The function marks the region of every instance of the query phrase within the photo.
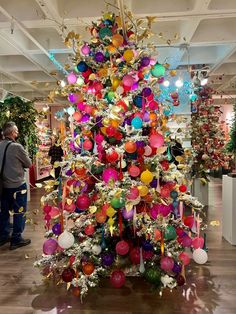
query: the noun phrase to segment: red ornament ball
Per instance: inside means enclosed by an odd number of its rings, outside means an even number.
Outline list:
[[[179,187],[179,191],[183,193],[187,191],[187,186],[185,185],[180,185]]]
[[[129,251],[129,245],[126,241],[122,240],[123,241],[119,241],[116,245],[116,250],[117,254],[122,255],[126,255]]]
[[[80,210],[84,210],[88,208],[90,206],[91,202],[91,201],[88,195],[86,194],[83,194],[79,195],[77,199],[76,204]]]
[[[112,285],[114,286],[112,287],[118,288],[122,287],[125,283],[125,278],[126,280],[124,272],[120,270],[116,270],[112,272],[110,280]]]
[[[94,234],[95,230],[94,226],[91,224],[89,225],[87,225],[84,230],[85,234],[89,236]]]
[[[64,282],[71,282],[74,277],[75,277],[75,273],[74,269],[70,268],[67,268],[63,270],[62,275],[61,275]]]

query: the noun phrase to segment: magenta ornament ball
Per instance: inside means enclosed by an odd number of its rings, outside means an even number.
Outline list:
[[[116,253],[120,255],[126,255],[129,251],[129,245],[126,241],[123,240],[119,241],[116,245]]]
[[[117,288],[121,288],[125,283],[125,278],[126,280],[124,272],[121,270],[116,270],[112,272],[110,280],[113,287]]]
[[[171,257],[165,256],[166,257],[162,257],[161,260],[160,264],[161,268],[162,269],[166,271],[171,271],[174,266],[174,261]]]
[[[68,83],[71,84],[75,84],[77,80],[77,76],[72,72],[68,74],[70,75],[67,76]]]
[[[108,169],[104,169],[102,176],[102,178],[105,183],[109,183],[109,181],[113,180],[115,183],[118,179],[118,173],[115,169],[111,168],[106,168]]]
[[[43,247],[43,253],[47,255],[53,255],[57,249],[58,245],[58,243],[55,239],[51,238],[49,239],[48,239],[44,242]]]

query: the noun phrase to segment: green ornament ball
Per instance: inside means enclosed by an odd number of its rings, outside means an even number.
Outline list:
[[[160,283],[161,277],[161,273],[159,269],[152,267],[150,267],[145,270],[144,275],[145,279],[150,283],[154,285],[159,285]]]
[[[167,240],[172,240],[176,239],[177,236],[175,228],[171,225],[168,225],[165,230],[164,238]]]
[[[165,70],[166,70],[164,66],[158,63],[156,64],[155,64],[153,68],[152,67],[151,72],[152,76],[157,77],[161,77],[165,75]]]
[[[118,209],[124,206],[125,204],[125,200],[121,198],[113,197],[115,198],[112,198],[111,202],[111,206],[116,209]]]

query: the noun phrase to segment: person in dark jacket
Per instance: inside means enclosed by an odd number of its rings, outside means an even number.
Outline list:
[[[51,147],[50,147],[48,155],[51,157],[51,164],[54,165],[54,163],[58,161],[58,162],[62,161],[62,158],[64,154],[58,138],[56,137],[57,138],[53,138],[52,141],[53,142]],[[54,167],[55,179],[58,179],[60,174],[61,168],[62,167],[56,167],[55,169]]]
[[[10,242],[10,249],[13,250],[31,243],[31,240],[22,238],[22,234],[24,230],[26,217],[25,213],[27,209],[27,187],[25,179],[25,169],[31,167],[31,161],[27,153],[21,144],[17,143],[16,140],[18,136],[18,128],[14,122],[8,122],[3,127],[3,134],[4,138],[0,144],[0,166],[2,165],[5,148],[9,145],[6,151],[6,156],[5,163],[2,174],[3,191],[1,199],[0,220],[0,246],[4,245],[5,243]],[[13,230],[10,237],[10,212],[13,212]]]

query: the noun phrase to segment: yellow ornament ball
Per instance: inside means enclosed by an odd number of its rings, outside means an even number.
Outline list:
[[[131,62],[134,57],[134,54],[132,50],[129,49],[125,51],[123,55],[123,59],[124,58],[126,62]]]
[[[150,170],[146,170],[142,172],[140,178],[143,183],[148,184],[153,180],[153,176],[152,172],[148,171]]]
[[[112,86],[115,91],[116,89],[120,84],[121,81],[117,78],[114,78],[112,81]]]
[[[112,36],[112,43],[115,47],[119,48],[118,47],[122,46],[122,45],[124,41],[124,40],[123,36],[119,34],[116,34]]]
[[[146,196],[148,194],[149,190],[147,186],[138,186],[139,193],[141,197]]]

